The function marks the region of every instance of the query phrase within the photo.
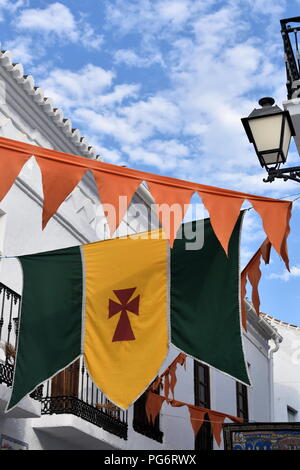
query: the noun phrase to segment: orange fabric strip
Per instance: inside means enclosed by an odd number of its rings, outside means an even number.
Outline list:
[[[166,397],[168,397],[170,389],[174,399],[174,392],[175,386],[177,382],[176,372],[177,364],[180,364],[181,366],[186,365],[186,354],[180,353],[172,362],[169,366],[155,381],[150,387],[149,389],[153,391],[157,391],[162,384],[164,378],[164,393]]]
[[[286,239],[289,232],[290,202],[268,198],[191,182],[149,173],[118,166],[56,151],[13,140],[0,137],[0,161],[7,151],[13,151],[12,156],[17,157],[18,152],[23,155],[34,155],[38,157],[39,161],[43,160],[42,167],[52,166],[52,163],[57,162],[67,165],[67,169],[72,167],[72,174],[77,174],[76,167],[79,173],[83,174],[85,170],[89,169],[104,173],[108,176],[115,176],[124,177],[140,181],[147,181],[149,185],[153,184],[165,186],[166,190],[161,190],[157,192],[162,198],[162,193],[167,194],[173,192],[174,199],[176,202],[179,193],[178,190],[190,190],[191,192],[199,191],[203,198],[203,194],[211,194],[224,197],[228,195],[231,206],[232,204],[231,198],[242,200],[248,199],[252,204],[254,208],[261,216],[263,220],[263,225],[267,235],[272,244],[288,266],[286,243]],[[47,208],[43,218],[45,224],[49,215],[59,203],[55,195],[47,192]],[[227,238],[230,238],[230,229],[224,228],[224,224],[215,222],[218,227],[218,235],[222,241],[224,248],[226,249]],[[232,208],[227,211],[230,216],[230,224],[233,224],[234,218],[234,212]],[[111,190],[119,194],[115,180]],[[175,226],[170,234],[171,242],[174,236]],[[14,171],[6,170],[11,178]],[[235,209],[239,205],[240,201],[234,205]],[[12,183],[8,182],[7,188]],[[51,200],[52,196],[55,200]],[[166,202],[165,198],[162,202]]]
[[[73,190],[82,178],[86,170],[85,168],[75,167],[72,165],[55,161],[47,160],[39,157],[35,157],[41,170],[44,196],[42,224],[42,228],[44,229],[50,219],[55,213],[66,198]]]
[[[172,247],[178,230],[184,218],[194,191],[191,189],[186,189],[166,186],[165,184],[160,184],[152,182],[148,182],[149,189],[157,205],[157,213],[162,226]]]
[[[124,217],[132,198],[138,187],[142,181],[141,179],[128,178],[124,176],[115,174],[108,174],[101,171],[93,170],[93,172],[99,193],[101,202],[103,204],[107,204],[112,205],[116,211],[108,210],[107,219],[111,236],[112,236]]]
[[[292,209],[292,201],[289,205],[287,212],[287,217],[286,230],[283,242],[281,248],[281,256],[288,270],[289,271],[290,271],[289,264],[288,252],[287,243],[287,238],[290,232],[290,227],[289,222],[291,217]]]
[[[230,238],[240,213],[241,206],[244,202],[243,198],[238,198],[207,193],[199,191],[199,194],[202,199],[203,203],[210,215],[211,224],[216,235],[226,254],[228,254],[228,247]]]
[[[170,386],[169,378],[169,374],[168,372],[165,376],[164,385],[164,393],[166,397],[167,398],[168,398]]]
[[[246,310],[244,301],[246,293],[247,276],[252,286],[252,302],[256,312],[259,316],[259,311],[260,301],[258,289],[259,282],[261,277],[260,264],[261,256],[264,260],[265,264],[269,264],[270,257],[271,245],[270,241],[266,238],[260,247],[247,264],[243,270],[241,274],[241,300],[242,322],[243,327],[247,332],[247,323]]]
[[[269,264],[270,259],[271,245],[271,244],[267,237],[263,243],[260,248],[260,252],[264,260],[265,264]]]
[[[145,408],[148,421],[154,424],[155,420],[161,409],[162,405],[165,400],[165,398],[164,397],[154,393],[148,391],[147,395]]]
[[[252,302],[257,315],[259,315],[260,311],[260,299],[258,289],[259,282],[261,277],[260,264],[260,259],[261,257],[259,252],[259,255],[254,258],[253,262],[247,272],[248,278],[252,286]]]
[[[1,152],[0,165],[0,200],[2,200],[5,196],[13,184],[15,180],[19,174],[22,168],[27,161],[33,154],[24,154],[17,151],[7,149],[5,152]]]

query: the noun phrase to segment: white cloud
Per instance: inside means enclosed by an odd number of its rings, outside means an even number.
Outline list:
[[[165,136],[172,133],[177,132],[180,127],[180,118],[179,111],[176,106],[165,98],[160,96],[155,96],[147,99],[133,102],[129,105],[117,107],[112,110],[104,109],[98,112],[91,108],[84,107],[76,109],[74,112],[76,119],[83,123],[88,122],[89,126],[93,133],[96,131],[107,135],[114,138],[118,143],[118,145],[132,144],[136,145],[152,137],[157,133],[161,133]]]
[[[85,108],[77,108],[73,114],[77,121],[83,125],[87,124],[89,130],[93,133],[99,133],[99,135],[112,137],[119,143],[133,143],[140,142],[142,137],[140,133],[129,124],[131,123],[111,112],[98,113],[91,109]]]
[[[3,44],[3,48],[12,52],[13,60],[19,62],[23,65],[32,63],[37,57],[39,48],[37,47],[34,48],[32,42],[31,38],[27,37],[19,36],[12,40],[8,41]]]
[[[28,4],[28,0],[19,0],[15,1],[5,0],[0,0],[0,8],[7,9],[8,9],[13,12],[14,12],[18,9],[27,5]]]
[[[126,154],[130,162],[135,163],[133,164],[140,163],[147,166],[154,167],[162,171],[167,172],[176,169],[184,168],[186,162],[188,162],[187,157],[189,153],[188,147],[173,139],[169,140],[150,140],[142,145],[124,145],[121,150]]]
[[[286,282],[290,281],[291,279],[296,277],[300,277],[300,267],[298,266],[293,266],[290,268],[290,272],[288,271],[287,270],[281,273],[272,273],[266,278],[271,279],[278,279],[283,281]]]
[[[100,95],[96,101],[96,106],[99,107],[103,106],[107,107],[122,103],[124,99],[130,98],[129,97],[133,98],[137,98],[140,87],[140,85],[132,84],[121,84],[115,86],[112,92],[105,95]]]
[[[114,62],[117,64],[124,64],[128,66],[134,67],[145,68],[149,67],[156,63],[164,66],[163,60],[160,54],[156,53],[141,57],[135,51],[131,49],[118,49],[114,54]]]
[[[173,23],[174,25],[178,25],[186,22],[190,17],[192,13],[191,2],[183,0],[172,0],[168,1],[162,1],[157,3],[156,9],[160,17],[165,21]]]
[[[15,13],[17,9],[27,5],[28,1],[29,0],[19,0],[15,1],[5,0],[0,0],[0,22],[3,22],[5,19],[5,13],[9,14],[10,13]]]
[[[101,67],[88,64],[77,72],[64,69],[54,69],[47,78],[41,81],[41,84],[45,90],[46,95],[51,97],[57,105],[68,109],[85,105],[88,102],[92,108],[94,106],[98,96],[105,90],[111,86],[114,76],[114,72],[105,70]]]
[[[96,34],[95,31],[89,23],[83,18],[77,21],[69,8],[60,2],[50,3],[46,8],[26,9],[22,10],[18,18],[16,25],[16,28],[30,32],[34,31],[36,32],[48,34],[53,34],[61,39],[68,40],[72,42],[77,42],[88,48],[99,49],[103,42],[103,35]]]
[[[76,22],[72,13],[66,6],[61,3],[56,2],[43,9],[24,9],[19,16],[17,28],[26,29],[48,32],[54,32],[59,35],[70,35],[73,40],[77,39],[76,26]]]
[[[119,0],[107,4],[106,19],[108,27],[118,27],[118,34],[126,34],[132,31],[149,35],[154,35],[161,34],[165,37],[172,35],[176,32],[180,31],[186,26],[187,22],[214,4],[215,0],[198,1],[188,0],[142,0],[138,1],[126,0]]]
[[[285,0],[276,0],[276,3],[272,0],[246,0],[251,8],[252,12],[260,15],[277,16],[282,15],[287,5],[287,1]]]

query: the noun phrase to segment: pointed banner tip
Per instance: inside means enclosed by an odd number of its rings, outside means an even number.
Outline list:
[[[61,205],[81,180],[83,176],[86,172],[87,168],[72,165],[45,158],[40,157],[35,157],[41,171],[44,197],[43,205],[42,226],[42,230],[44,230],[48,222],[57,211]],[[68,178],[64,177],[67,173]]]
[[[135,193],[142,182],[142,179],[132,178],[119,174],[108,173],[98,170],[93,169],[93,172],[99,195],[107,222],[111,238],[115,233],[123,219]]]
[[[172,249],[176,238],[178,230],[190,205],[190,201],[194,191],[193,189],[188,189],[172,186],[166,186],[162,184],[152,182],[148,182],[149,189],[156,203],[156,210],[158,218],[169,241],[170,246]]]
[[[42,221],[42,230],[43,232],[46,227],[51,217],[51,215],[47,215],[44,210],[43,208]]]
[[[215,234],[228,257],[229,244],[231,236],[237,221],[240,214],[241,207],[244,201],[244,198],[224,196],[211,193],[207,193],[203,191],[198,191],[204,205],[210,215],[211,225]]]

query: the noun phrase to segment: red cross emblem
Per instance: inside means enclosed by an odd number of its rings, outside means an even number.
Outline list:
[[[139,315],[139,307],[140,295],[137,296],[131,300],[130,300],[136,288],[128,288],[130,289],[112,290],[120,302],[118,303],[111,299],[109,299],[109,312],[108,319],[115,315],[121,312],[121,313],[114,335],[112,341],[126,341],[135,340],[135,337],[131,327],[130,321],[128,315],[127,311],[136,314],[134,315]]]

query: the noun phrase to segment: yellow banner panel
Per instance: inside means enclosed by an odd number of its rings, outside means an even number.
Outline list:
[[[85,321],[84,354],[86,364],[93,381],[113,403],[125,409],[137,399],[155,378],[167,355],[169,339],[168,264],[168,241],[160,239],[148,239],[144,237],[133,239],[128,237],[89,244],[82,246],[85,267],[86,315]]]

